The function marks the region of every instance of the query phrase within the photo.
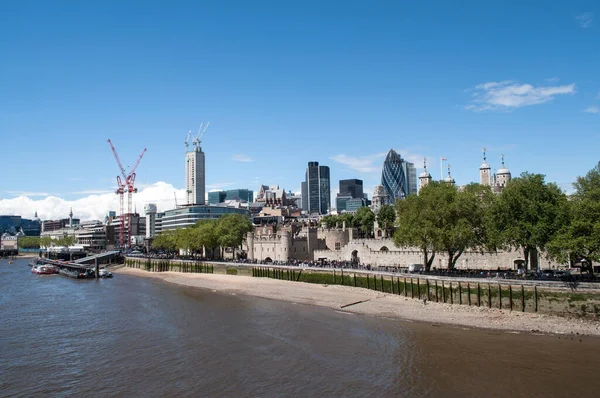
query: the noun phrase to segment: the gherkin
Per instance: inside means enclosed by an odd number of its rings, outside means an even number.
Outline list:
[[[406,161],[395,151],[391,148],[386,157],[383,166],[381,182],[389,198],[390,203],[394,203],[397,199],[403,199],[410,194],[416,193],[416,171],[414,164]]]

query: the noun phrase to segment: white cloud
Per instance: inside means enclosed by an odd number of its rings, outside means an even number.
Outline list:
[[[541,104],[552,100],[555,96],[563,94],[575,94],[575,84],[556,86],[535,87],[529,84],[522,84],[511,81],[503,81],[501,82],[491,82],[480,84],[476,86],[473,95],[473,104],[466,106],[466,109],[475,111],[496,110],[508,110],[532,105]]]
[[[209,190],[221,190],[226,187],[234,185],[236,183],[228,182],[217,182],[219,183],[215,183],[207,185],[206,184],[206,189]]]
[[[355,157],[351,156],[348,156],[344,154],[340,154],[330,157],[330,159],[347,166],[349,168],[356,171],[365,173],[376,172],[381,170],[381,168],[374,165],[374,162],[378,161],[385,157],[386,153],[378,153],[378,154]]]
[[[253,160],[253,159],[246,155],[240,154],[234,154],[231,159],[235,161],[242,162],[252,162]]]
[[[34,196],[32,197],[41,196],[50,196],[50,194],[46,192],[42,192],[24,191],[4,191],[7,193],[11,195],[20,196]]]
[[[9,214],[20,215],[25,218],[32,218],[36,210],[41,220],[64,218],[68,217],[69,209],[73,209],[74,217],[84,220],[103,220],[109,210],[119,212],[119,200],[118,195],[112,193],[94,194],[75,200],[68,200],[55,196],[50,196],[37,200],[25,195],[10,199],[0,199],[0,214]],[[133,203],[139,213],[143,213],[144,204],[155,203],[160,211],[171,209],[175,207],[175,192],[179,202],[185,198],[185,189],[175,189],[172,185],[162,182],[157,182],[137,192],[133,199]]]
[[[91,195],[95,194],[97,195],[110,193],[114,193],[117,189],[87,189],[89,190],[84,190],[72,192],[72,194],[81,195]],[[139,185],[138,187],[138,191],[140,189]],[[31,196],[29,195],[24,195],[27,196]]]
[[[579,23],[582,28],[587,28],[590,26],[593,21],[593,13],[591,12],[585,12],[580,14],[575,17],[576,19]]]
[[[590,106],[584,110],[584,112],[596,114],[600,113],[600,108],[597,106]]]

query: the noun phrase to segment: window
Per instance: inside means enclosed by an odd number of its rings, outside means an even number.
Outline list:
[[[340,250],[341,248],[341,244],[340,242],[336,242],[335,245],[335,250]]]

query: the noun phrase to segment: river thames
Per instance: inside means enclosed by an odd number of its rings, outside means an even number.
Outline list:
[[[468,396],[597,396],[600,385],[600,339],[584,336],[551,336],[482,331],[415,323],[400,320],[347,314],[328,309],[244,296],[236,296],[169,284],[159,280],[118,274],[113,279],[77,280],[58,275],[39,276],[31,273],[26,260],[20,259],[11,264],[0,258],[0,396],[30,397],[35,396],[137,396],[142,397],[165,396],[275,396],[298,397],[335,396],[435,397]]]

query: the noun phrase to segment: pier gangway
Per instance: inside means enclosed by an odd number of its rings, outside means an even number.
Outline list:
[[[82,265],[87,264],[94,264],[97,258],[98,263],[105,263],[117,258],[121,255],[121,251],[109,251],[97,254],[96,254],[79,259],[72,262],[73,263]]]

